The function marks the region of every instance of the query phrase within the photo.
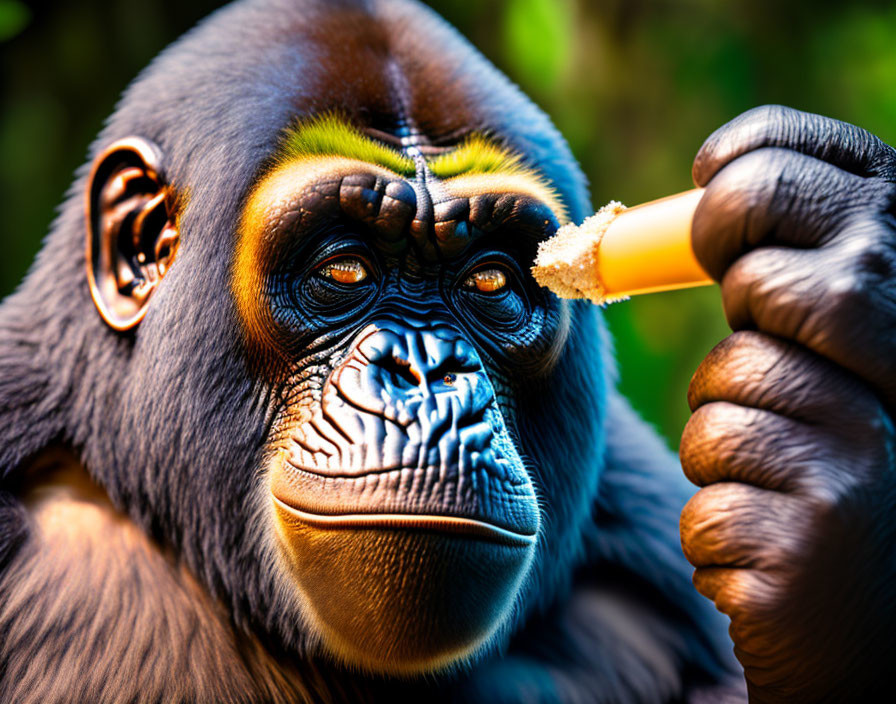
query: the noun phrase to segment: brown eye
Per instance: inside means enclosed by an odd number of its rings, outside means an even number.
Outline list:
[[[482,293],[492,293],[506,288],[507,281],[505,273],[497,268],[488,268],[473,272],[463,283],[463,287],[471,289],[475,289]]]
[[[320,268],[319,273],[322,276],[344,285],[354,285],[363,281],[367,278],[368,274],[367,268],[364,263],[360,258],[349,256],[331,260],[327,262]]]

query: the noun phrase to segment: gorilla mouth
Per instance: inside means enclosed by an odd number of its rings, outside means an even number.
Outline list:
[[[320,529],[370,529],[368,528],[414,530],[453,534],[482,539],[506,545],[514,545],[522,547],[534,545],[537,538],[536,533],[520,533],[485,521],[453,515],[421,514],[411,513],[352,513],[330,514],[311,513],[291,505],[274,496],[274,500],[280,509],[308,525]]]
[[[410,675],[439,670],[475,652],[511,615],[515,599],[536,553],[540,525],[538,507],[532,484],[514,481],[517,462],[497,463],[494,451],[474,463],[471,453],[461,452],[462,461],[407,467],[377,467],[355,473],[337,469],[338,465],[308,469],[284,451],[276,456],[268,474],[279,545],[309,624],[318,632],[327,651],[348,663],[373,672]]]
[[[270,490],[279,510],[308,525],[320,529],[400,529],[449,534],[492,541],[507,545],[530,546],[536,543],[539,521],[537,506],[530,485],[510,482],[506,470],[510,463],[491,453],[474,461],[466,457],[463,473],[457,466],[442,468],[438,466],[377,468],[360,474],[321,471],[298,465],[287,455],[272,468]]]

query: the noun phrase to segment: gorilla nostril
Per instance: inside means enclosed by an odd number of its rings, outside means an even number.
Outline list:
[[[379,365],[397,381],[402,381],[413,387],[419,386],[422,382],[422,378],[418,370],[413,367],[409,361],[390,355],[378,362]]]

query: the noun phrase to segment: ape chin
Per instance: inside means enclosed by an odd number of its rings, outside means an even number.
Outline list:
[[[435,671],[458,663],[477,651],[501,625],[506,623],[534,551],[531,541],[451,534],[455,527],[447,523],[447,530],[433,529],[424,520],[384,517],[367,529],[363,520],[343,519],[336,523],[303,514],[277,503],[279,535],[294,568],[292,572],[309,625],[321,634],[325,647],[347,663],[376,672],[407,675]]]

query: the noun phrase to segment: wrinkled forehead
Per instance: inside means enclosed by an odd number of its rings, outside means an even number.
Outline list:
[[[412,2],[385,0],[378,2],[331,2],[320,5],[316,15],[303,23],[301,31],[287,32],[302,55],[301,91],[290,126],[292,130],[314,116],[334,114],[372,138],[412,158],[414,149],[432,161],[445,151],[459,146],[474,136],[486,138],[497,148],[490,153],[531,166],[549,185],[562,191],[561,180],[577,180],[578,174],[559,167],[569,155],[565,144],[544,115],[455,31],[429,9]],[[467,149],[463,157],[477,156],[475,150]]]
[[[322,10],[293,39],[310,61],[305,62],[306,70],[301,78],[310,99],[300,110],[305,116],[336,110],[353,124],[377,131],[383,136],[438,146],[455,143],[472,130],[487,129],[487,116],[476,108],[479,102],[468,64],[443,34],[445,28],[436,25],[418,8],[400,3],[344,3],[336,2]]]

